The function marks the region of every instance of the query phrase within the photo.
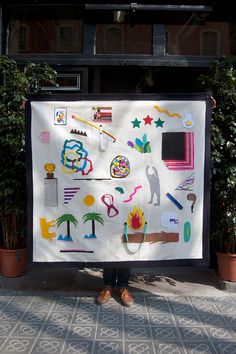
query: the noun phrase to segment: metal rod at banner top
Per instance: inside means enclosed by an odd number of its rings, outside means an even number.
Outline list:
[[[170,4],[171,5],[166,4],[164,5],[161,4],[157,5],[146,5],[134,3],[129,3],[131,4],[85,4],[85,10],[103,10],[101,11],[108,10],[123,10],[125,11],[130,10],[134,11],[138,10],[147,11],[182,11],[209,12],[213,11],[213,10],[212,6],[198,5],[176,5]]]

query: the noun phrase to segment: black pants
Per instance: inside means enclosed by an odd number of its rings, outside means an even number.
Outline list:
[[[124,287],[128,287],[128,285],[131,273],[131,269],[129,268],[105,268],[103,271],[103,279],[105,287],[116,287],[116,286],[120,288]]]

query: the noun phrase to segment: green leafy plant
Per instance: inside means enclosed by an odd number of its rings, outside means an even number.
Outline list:
[[[25,113],[24,111],[27,94],[39,93],[42,85],[46,81],[55,84],[56,76],[56,72],[46,64],[29,63],[21,68],[17,65],[16,61],[6,56],[0,56],[0,73],[1,77],[0,94],[0,160],[1,167],[0,172],[0,218],[1,242],[1,246],[8,249],[17,249],[26,245],[25,227],[26,221],[26,176],[25,153]]]
[[[236,135],[236,73],[234,66],[236,62],[235,59],[226,59],[223,63],[216,61],[211,64],[207,75],[201,76],[202,83],[206,89],[210,89],[216,102],[216,107],[213,111],[212,115],[211,130],[211,236],[214,243],[215,250],[223,252],[236,253],[236,149],[235,145]]]

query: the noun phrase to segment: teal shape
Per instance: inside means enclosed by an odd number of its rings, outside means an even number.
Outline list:
[[[191,234],[191,227],[190,222],[185,222],[184,227],[184,240],[185,242],[189,242]]]
[[[136,117],[134,121],[131,121],[133,125],[133,128],[137,127],[140,128],[141,121],[139,121]]]

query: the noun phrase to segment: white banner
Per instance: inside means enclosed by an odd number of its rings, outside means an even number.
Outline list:
[[[206,102],[202,100],[114,100],[100,101],[85,100],[81,101],[31,101],[31,134],[33,197],[33,262],[96,262],[189,259],[201,259],[203,255],[203,210]]]

